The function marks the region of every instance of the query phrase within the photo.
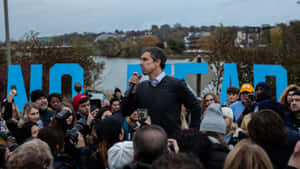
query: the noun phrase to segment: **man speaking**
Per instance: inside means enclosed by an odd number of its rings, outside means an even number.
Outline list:
[[[144,50],[140,58],[140,63],[143,74],[149,76],[149,80],[144,81],[140,83],[140,79],[136,76],[136,72],[129,80],[130,88],[126,96],[121,103],[121,111],[124,117],[128,115],[138,108],[146,110],[151,117],[152,123],[159,125],[164,128],[167,133],[169,138],[175,136],[176,132],[180,131],[181,122],[180,117],[182,103],[191,113],[191,127],[199,129],[200,123],[200,116],[201,108],[199,102],[193,94],[188,88],[184,81],[167,75],[163,71],[167,59],[163,50],[157,47],[151,47]]]

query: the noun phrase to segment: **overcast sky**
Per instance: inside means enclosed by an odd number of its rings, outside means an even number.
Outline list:
[[[300,5],[297,5],[296,0],[8,0],[9,6],[10,32],[11,39],[20,40],[26,32],[33,30],[41,33],[42,36],[48,36],[57,35],[74,32],[112,32],[116,29],[123,30],[129,30],[148,29],[154,24],[158,25],[167,24],[173,25],[179,23],[185,26],[219,25],[220,22],[226,25],[236,25],[243,26],[247,25],[258,26],[265,24],[287,23],[291,20],[300,19]],[[4,23],[3,0],[0,0],[0,40],[5,40]]]

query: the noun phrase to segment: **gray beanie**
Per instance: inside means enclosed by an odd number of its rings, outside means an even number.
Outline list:
[[[205,112],[205,116],[201,123],[200,127],[200,131],[207,131],[214,132],[222,134],[225,134],[226,132],[226,125],[224,120],[223,117],[221,106],[222,105],[218,104],[213,103],[212,105],[211,103]]]
[[[133,148],[133,142],[131,141],[125,141],[114,144],[108,151],[108,159],[109,169],[123,169],[124,166],[132,162],[133,162],[134,151]]]

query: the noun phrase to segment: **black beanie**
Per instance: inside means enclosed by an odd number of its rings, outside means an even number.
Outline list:
[[[271,92],[269,84],[268,84],[265,82],[259,82],[256,86],[255,90],[257,90],[258,87],[260,87],[264,88],[264,91],[257,96],[259,98],[256,98],[256,101],[260,101],[270,99],[271,95]]]
[[[119,88],[115,88],[114,93],[119,92],[121,93],[121,90]]]
[[[41,90],[37,89],[39,90],[35,90],[31,92],[31,101],[34,102],[37,100],[41,97],[47,97],[45,93]]]
[[[100,141],[105,140],[109,142],[107,143],[114,143],[119,140],[119,136],[121,132],[122,127],[122,123],[118,120],[110,116],[96,123],[96,131],[98,138]]]

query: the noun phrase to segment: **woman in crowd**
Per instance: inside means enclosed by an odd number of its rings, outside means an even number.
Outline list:
[[[273,164],[274,169],[283,169],[287,167],[287,163],[292,152],[292,148],[287,146],[287,136],[284,123],[280,116],[275,112],[271,110],[267,109],[263,109],[262,111],[256,112],[252,114],[251,119],[248,125],[248,129],[249,137],[252,141],[262,147],[267,153]]]
[[[208,93],[204,95],[201,100],[202,115],[202,119],[204,118],[205,114],[205,112],[207,108],[210,104],[215,103],[221,104],[220,100],[216,94],[212,93]]]
[[[210,169],[218,169],[223,168],[223,165],[226,157],[229,150],[227,145],[225,141],[226,127],[226,126],[220,104],[213,103],[208,106],[208,107],[206,111],[206,114],[203,119],[200,126],[200,130],[204,135],[208,136],[208,138],[211,142],[212,143],[210,155],[211,157],[209,163]]]
[[[281,105],[282,103],[283,107],[284,105],[285,111],[290,112],[290,105],[292,101],[292,95],[294,92],[295,91],[300,89],[300,87],[294,84],[289,85],[286,89],[285,87],[285,89],[282,93],[282,96],[281,94],[279,101]]]
[[[231,108],[227,107],[222,107],[223,116],[226,126],[226,131],[225,140],[230,149],[232,149],[241,139],[246,138],[247,138],[247,135],[243,133],[242,129],[239,128],[237,124],[233,122],[233,113]]]
[[[48,99],[49,107],[48,105],[48,110],[56,111],[59,110],[60,106],[61,101],[62,103],[62,98],[60,94],[57,93],[53,93],[49,95]]]
[[[246,140],[243,140],[234,147],[228,155],[225,161],[224,168],[225,169],[273,169],[272,164],[266,152],[259,146],[250,141],[245,139]]]
[[[24,106],[23,108],[21,120],[20,118],[18,125],[20,127],[24,126],[23,125],[23,124],[29,121],[34,122],[38,124],[39,128],[42,128],[43,124],[42,126],[42,121],[40,119],[39,113],[39,109],[37,105],[36,104],[31,102],[27,102]]]
[[[86,162],[88,157],[88,153],[85,149],[85,145],[84,140],[81,134],[78,134],[78,140],[75,146],[79,151],[81,153],[75,154],[69,154],[65,153],[64,149],[65,145],[63,133],[59,130],[57,130],[54,128],[49,127],[45,127],[40,130],[40,131],[38,135],[38,138],[46,142],[49,146],[51,150],[52,154],[54,158],[54,169],[81,169],[86,168]],[[76,166],[76,164],[75,159],[79,159]],[[79,158],[75,157],[76,155],[80,156]]]
[[[62,129],[64,133],[66,131],[64,130],[71,129],[77,123],[76,114],[74,110],[72,105],[71,104],[66,102],[62,102],[56,112],[55,112],[53,117],[54,117],[49,125],[51,127],[57,128],[58,129]],[[63,121],[58,121],[57,117],[56,119],[57,114],[62,110],[68,110],[71,114]]]
[[[111,117],[109,117],[99,121],[96,124],[96,130],[97,136],[99,141],[97,150],[92,155],[89,160],[88,165],[88,169],[104,169],[108,168],[108,161],[107,152],[110,147],[114,144],[118,142],[123,140],[124,136],[124,131],[122,127],[122,123],[118,120],[115,119]]]
[[[16,140],[19,145],[23,143],[28,140],[32,139],[33,138],[37,138],[37,136],[39,132],[39,128],[37,123],[30,121],[26,121],[28,122],[24,123],[22,127],[18,129],[17,136],[16,135]]]

